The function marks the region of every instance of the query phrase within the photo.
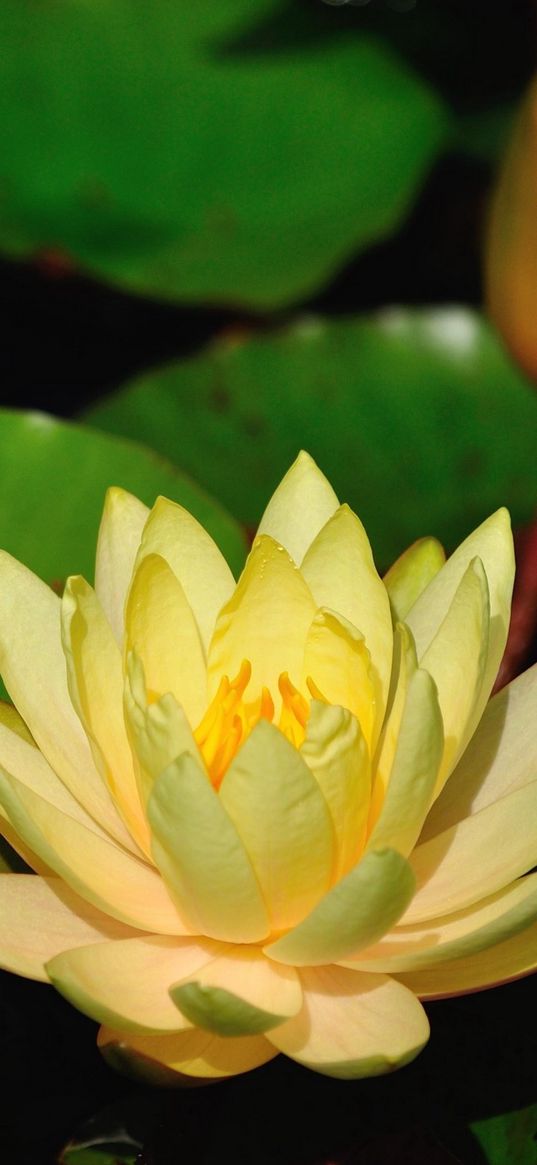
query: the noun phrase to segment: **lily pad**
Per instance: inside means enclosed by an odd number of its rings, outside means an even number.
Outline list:
[[[516,524],[529,520],[537,503],[534,436],[537,431],[537,396],[506,356],[491,327],[480,315],[464,308],[422,310],[391,309],[360,319],[329,322],[312,318],[276,334],[218,343],[196,358],[174,364],[138,379],[88,413],[92,425],[145,440],[177,463],[222,500],[243,523],[255,526],[274,487],[302,446],[316,458],[340,495],[357,510],[369,531],[380,565],[386,566],[415,538],[433,533],[450,548],[500,504],[509,506]]]
[[[527,1108],[488,1118],[474,1123],[470,1128],[477,1139],[489,1165],[537,1165],[537,1103]]]

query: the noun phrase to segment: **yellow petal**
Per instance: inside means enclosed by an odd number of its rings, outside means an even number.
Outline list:
[[[93,747],[95,761],[130,832],[144,853],[149,853],[149,830],[140,800],[123,715],[123,670],[120,650],[95,593],[81,576],[68,578],[62,602],[62,635],[67,667],[68,683],[72,701]]]
[[[335,962],[373,941],[392,927],[407,907],[415,888],[415,880],[408,864],[396,851],[387,849],[368,854],[320,901],[314,909],[296,928],[265,948],[265,953],[279,962],[299,966],[311,966]]]
[[[415,647],[412,635],[406,625],[400,623],[394,630],[394,644],[393,667],[387,710],[373,765],[372,793],[369,820],[369,830],[373,828],[381,810],[392,771],[409,684],[417,666]]]
[[[166,1069],[177,1075],[178,1081],[184,1076],[202,1079],[223,1078],[240,1074],[251,1070],[274,1058],[276,1051],[264,1036],[248,1036],[235,1038],[221,1037],[197,1028],[174,1035],[146,1036],[133,1034],[126,1036],[103,1027],[99,1033],[98,1044],[106,1059],[115,1067],[128,1074],[134,1074],[143,1080],[163,1082],[168,1086],[174,1081],[164,1074],[164,1080],[159,1069]]]
[[[498,891],[537,865],[537,781],[536,779],[416,847],[409,861],[416,875],[418,890],[401,923],[412,924],[465,908]]]
[[[147,804],[155,780],[181,753],[190,752],[203,765],[192,731],[184,711],[171,693],[167,693],[154,703],[148,704],[145,676],[142,663],[132,651],[128,656],[124,699],[127,730],[131,744],[140,794],[143,804]]]
[[[14,874],[2,874],[0,878],[0,965],[4,969],[30,978],[49,982],[44,965],[55,955],[66,949],[123,938],[135,932],[96,909],[77,895],[61,879]]]
[[[107,492],[98,536],[95,575],[95,590],[119,646],[123,643],[125,602],[144,526],[150,510],[133,495],[118,487],[111,487]]]
[[[380,814],[367,841],[367,850],[392,847],[405,856],[411,852],[420,834],[421,828],[432,798],[443,751],[443,727],[435,684],[426,670],[418,669],[411,678],[408,688],[392,770]]]
[[[234,823],[254,868],[269,914],[272,928],[278,930],[293,926],[313,907],[329,887],[334,855],[334,838],[329,812],[318,785],[301,756],[276,727],[266,721],[260,721],[237,754],[225,776],[220,789],[220,800]]]
[[[421,998],[426,999],[444,998],[454,995],[464,994],[499,985],[529,974],[537,969],[537,922],[517,935],[499,944],[480,952],[426,969],[399,974],[398,979]]]
[[[435,576],[445,563],[445,553],[441,545],[435,538],[426,537],[418,540],[408,547],[390,568],[383,579],[389,596],[394,622],[403,622],[424,589]]]
[[[267,534],[286,549],[296,563],[300,564],[308,548],[321,529],[339,506],[339,501],[329,482],[308,453],[302,450],[280,483],[268,504],[258,528],[258,535]]]
[[[165,560],[154,554],[144,556],[136,570],[127,601],[126,616],[126,642],[128,651],[134,650],[142,661],[148,690],[158,696],[171,691],[183,707],[192,725],[198,724],[207,704],[206,672],[203,648],[195,619],[182,587]]]
[[[0,552],[0,671],[12,699],[30,729],[37,744],[53,769],[76,798],[92,817],[115,838],[128,847],[132,844],[129,834],[95,765],[85,733],[72,706],[67,686],[65,659],[61,644],[60,615],[60,600],[44,583],[5,552]]]
[[[145,527],[137,564],[147,555],[156,554],[164,558],[181,584],[188,603],[194,615],[205,651],[207,651],[219,610],[230,597],[235,587],[233,576],[222,554],[210,536],[192,515],[179,505],[160,496],[152,509]]]
[[[158,873],[152,868],[68,815],[7,774],[0,772],[0,800],[15,828],[27,845],[80,896],[107,914],[138,929],[177,934],[190,932],[174,906]]]
[[[298,1012],[302,1004],[302,992],[298,976],[292,968],[279,966],[268,959],[255,947],[234,947],[220,957],[193,972],[170,989],[170,994],[177,1006],[192,1023],[222,1036],[230,1037],[259,1034],[272,1028]]]
[[[255,700],[264,686],[268,688],[274,701],[277,716],[282,705],[277,685],[280,674],[286,671],[297,686],[301,683],[304,647],[307,632],[315,613],[315,604],[299,570],[286,551],[264,534],[256,540],[233,595],[220,612],[209,651],[208,666],[210,695],[214,696],[223,675],[231,677],[237,674],[245,657],[252,663],[252,673],[249,690]]]
[[[505,889],[469,908],[435,919],[421,925],[396,927],[375,945],[359,952],[356,958],[344,960],[345,965],[354,966],[358,969],[394,973],[421,969],[478,953],[506,940],[532,925],[537,919],[537,874],[519,879]]]
[[[0,700],[0,724],[19,736],[29,744],[35,745],[35,742],[27,726],[15,707],[7,702]]]
[[[335,512],[314,540],[303,561],[301,570],[318,606],[326,607],[345,617],[364,635],[366,646],[370,654],[380,724],[386,707],[391,669],[393,638],[390,606],[387,592],[376,571],[369,542],[363,526],[355,514],[345,504]]]
[[[305,739],[300,750],[302,756],[318,784],[328,807],[334,831],[336,852],[333,880],[338,881],[355,863],[362,849],[368,813],[371,781],[369,755],[361,729],[356,719],[347,709],[312,700]]]
[[[55,987],[75,1006],[98,1022],[113,1026],[123,1032],[171,1033],[189,1029],[191,1025],[170,999],[169,988],[177,979],[196,971],[219,953],[219,944],[207,939],[175,938],[159,935],[148,935],[119,941],[84,946],[58,955],[47,964],[48,975]]]
[[[305,643],[303,673],[305,682],[310,676],[328,703],[348,708],[358,720],[368,746],[377,734],[375,723],[378,712],[370,670],[370,657],[362,634],[344,618],[327,609],[319,609],[309,629]]]
[[[224,941],[253,942],[266,938],[269,927],[265,905],[245,847],[220,798],[193,757],[185,752],[156,779],[148,804],[148,813],[153,835],[153,855],[174,897],[191,920],[196,931]]]
[[[381,975],[371,975],[334,966],[302,969],[299,973],[304,993],[303,1009],[296,1017],[267,1034],[267,1038],[279,1050],[298,1062],[329,1076],[345,1079],[365,1077],[386,1073],[411,1061],[426,1043],[429,1035],[429,1026],[423,1009],[414,995],[400,984]]]

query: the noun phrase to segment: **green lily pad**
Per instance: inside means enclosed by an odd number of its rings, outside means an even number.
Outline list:
[[[142,435],[151,446],[168,455],[218,497],[246,524],[255,526],[274,487],[302,446],[315,457],[342,499],[349,501],[365,522],[381,566],[388,565],[405,546],[421,535],[434,534],[450,548],[495,508],[506,503],[516,523],[528,521],[537,502],[534,437],[537,430],[537,396],[510,362],[489,325],[478,314],[460,307],[425,311],[392,309],[362,319],[333,322],[311,319],[280,333],[216,345],[197,358],[177,363],[137,380],[89,412],[92,425],[134,437]]]
[[[313,35],[307,4],[298,9],[295,0],[198,0],[192,4],[155,0],[148,6],[133,0],[97,0],[89,5],[67,0],[0,0],[3,80],[0,102],[3,147],[0,245],[13,255],[26,255],[38,248],[60,249],[88,271],[135,292],[190,301],[232,302],[269,309],[312,291],[350,255],[395,228],[446,137],[449,117],[439,97],[396,53],[374,37],[341,35],[322,40]],[[284,40],[271,50],[266,24],[270,17],[271,38]],[[288,21],[294,35],[285,43]]]
[[[56,420],[44,414],[0,410],[0,463],[2,467],[2,500],[0,508],[0,546],[22,561],[48,582],[60,586],[70,573],[81,573],[92,579],[97,534],[106,488],[113,484],[126,488],[150,505],[159,494],[164,494],[188,508],[211,533],[234,568],[240,570],[244,557],[244,537],[239,527],[220,505],[170,464],[143,446]]]
[[[471,1124],[471,1130],[477,1139],[489,1165],[537,1165],[537,1103],[530,1107],[485,1119]]]

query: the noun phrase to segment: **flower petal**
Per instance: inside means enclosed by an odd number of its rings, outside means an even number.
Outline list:
[[[435,538],[426,537],[418,540],[405,550],[401,556],[396,560],[385,575],[383,581],[389,596],[394,622],[403,622],[424,589],[435,576],[445,563],[445,553],[442,546]]]
[[[47,963],[47,972],[54,986],[76,1007],[98,1022],[113,1026],[121,1031],[148,1033],[169,1033],[181,1031],[191,1027],[190,1021],[181,1014],[170,998],[169,988],[177,979],[193,973],[218,954],[221,945],[206,939],[174,938],[158,934],[112,942],[82,946],[75,950],[67,950]]]
[[[302,992],[298,976],[292,968],[275,965],[257,949],[246,947],[235,947],[181,981],[170,988],[170,994],[176,1005],[193,1024],[226,1037],[261,1034],[298,1013],[302,1004]]]
[[[211,537],[194,517],[180,505],[159,496],[152,509],[145,527],[138,558],[138,565],[146,555],[156,554],[164,558],[179,581],[195,618],[203,646],[207,651],[219,610],[228,601],[235,587],[235,580],[223,556]]]
[[[0,800],[16,830],[27,845],[80,896],[114,918],[138,929],[177,934],[190,933],[174,906],[158,873],[151,867],[60,810],[20,782],[0,771]]]
[[[407,861],[393,849],[368,853],[317,905],[311,913],[291,931],[263,949],[268,956],[283,963],[298,966],[311,966],[335,962],[375,940],[391,928],[403,913],[411,899],[415,888],[415,880]]]
[[[363,636],[348,620],[326,609],[320,609],[316,614],[308,631],[304,651],[303,680],[311,676],[328,703],[348,708],[358,720],[368,746],[378,734],[375,727],[377,709],[370,670],[370,657]]]
[[[306,734],[300,753],[317,782],[327,804],[335,834],[336,856],[333,878],[336,882],[354,865],[362,849],[368,813],[371,781],[369,754],[358,721],[347,709],[312,700],[306,730]]]
[[[125,601],[145,523],[149,514],[149,509],[133,495],[118,487],[111,487],[107,492],[98,536],[95,575],[95,590],[119,646],[123,643]]]
[[[344,504],[332,516],[314,540],[303,561],[301,570],[318,606],[329,608],[346,618],[364,635],[366,646],[370,654],[380,724],[386,707],[391,669],[393,640],[391,611],[387,592],[375,569],[370,545],[363,527],[357,516]]]
[[[299,973],[304,993],[303,1007],[299,1015],[267,1034],[267,1039],[282,1052],[299,1062],[326,1075],[344,1079],[350,1079],[383,1074],[411,1061],[426,1043],[429,1035],[429,1026],[423,1009],[414,995],[399,983],[383,976],[362,973],[334,966],[302,969]]]
[[[299,753],[273,724],[260,720],[230,765],[220,788],[220,799],[242,840],[256,874],[269,913],[272,929],[279,930],[295,925],[328,889],[334,860],[334,837],[329,812],[319,787]]]
[[[120,939],[136,933],[78,897],[61,879],[11,873],[0,875],[0,966],[4,969],[33,979],[49,982],[45,967],[48,960],[61,951],[90,943],[108,942],[112,939]]]
[[[233,676],[237,674],[244,659],[250,659],[252,666],[250,689],[254,700],[265,685],[271,693],[278,715],[281,704],[278,688],[278,677],[286,671],[295,685],[300,685],[302,678],[304,643],[316,609],[312,596],[297,567],[286,551],[270,538],[264,534],[256,540],[233,595],[220,612],[209,651],[208,664],[210,695],[214,694],[223,675]]]
[[[269,929],[267,914],[258,883],[244,845],[220,798],[192,755],[185,753],[175,761],[156,779],[148,804],[148,813],[153,835],[153,854],[171,893],[191,920],[195,930],[223,941],[254,942],[265,938]]]
[[[190,752],[204,766],[190,726],[184,711],[171,693],[167,693],[154,703],[148,703],[145,676],[142,664],[134,652],[130,652],[127,661],[127,673],[124,696],[126,726],[131,744],[140,794],[143,804],[147,805],[154,781],[174,760],[185,752]]]
[[[176,1074],[179,1082],[183,1076],[205,1079],[229,1077],[249,1071],[274,1058],[277,1052],[264,1036],[248,1036],[235,1038],[221,1037],[197,1028],[173,1035],[151,1036],[131,1034],[127,1036],[104,1027],[99,1031],[98,1044],[108,1062],[121,1071],[136,1075],[143,1080],[169,1085],[174,1082],[163,1070]]]
[[[423,999],[438,999],[472,992],[500,985],[531,973],[537,969],[537,922],[503,942],[474,954],[425,969],[399,974],[397,979]]]
[[[376,753],[374,760],[372,790],[369,819],[369,830],[373,828],[381,810],[392,771],[409,684],[417,666],[415,647],[412,635],[406,625],[398,624],[394,632],[394,647],[392,675],[387,710]]]
[[[302,450],[278,486],[267,506],[258,528],[258,535],[267,534],[286,549],[296,563],[300,564],[312,541],[339,506],[339,501],[329,482],[308,453]]]

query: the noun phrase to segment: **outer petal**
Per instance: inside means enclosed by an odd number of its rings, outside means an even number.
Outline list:
[[[145,676],[142,663],[132,651],[128,656],[124,696],[126,725],[131,745],[140,794],[143,804],[147,805],[154,781],[174,760],[185,752],[190,752],[203,768],[203,762],[185,713],[172,694],[167,693],[154,703],[148,704]]]
[[[176,934],[190,933],[173,904],[160,877],[155,870],[57,808],[13,778],[0,771],[0,799],[14,827],[26,844],[78,894],[104,912],[136,928]]]
[[[251,1070],[274,1058],[276,1051],[264,1036],[250,1036],[235,1038],[221,1037],[198,1028],[174,1035],[154,1036],[123,1035],[106,1028],[101,1028],[98,1039],[99,1047],[109,1062],[123,1072],[134,1073],[143,1079],[154,1079],[158,1082],[162,1082],[161,1068],[177,1075],[178,1081],[184,1076],[206,1079],[234,1076]],[[164,1073],[164,1083],[169,1084],[174,1082]]]
[[[525,930],[537,920],[537,874],[522,878],[498,893],[470,908],[413,927],[405,926],[397,927],[374,946],[359,952],[356,958],[345,960],[345,964],[359,969],[392,973],[417,970],[462,957],[472,955],[504,941],[520,931]]]
[[[107,492],[98,536],[95,577],[95,590],[119,645],[123,642],[125,601],[133,570],[135,560],[145,523],[149,514],[149,509],[133,495],[118,487],[111,487]]]
[[[332,609],[350,621],[363,635],[371,657],[379,714],[381,724],[387,700],[392,660],[393,632],[388,594],[376,571],[369,542],[362,524],[353,512],[345,505],[337,510],[320,532],[310,547],[302,563],[302,573],[312,592],[317,605]]]
[[[393,668],[387,710],[373,765],[373,780],[369,822],[371,830],[381,811],[393,766],[409,684],[417,666],[415,647],[411,633],[403,623],[395,627],[394,642]]]
[[[62,633],[71,699],[93,747],[95,760],[131,834],[145,853],[149,853],[149,831],[140,800],[123,715],[123,670],[120,650],[95,593],[82,577],[71,577],[67,582],[62,602]]]
[[[93,818],[121,843],[130,846],[130,837],[95,766],[88,742],[71,702],[67,686],[65,660],[61,644],[60,621],[60,600],[44,583],[5,552],[0,552],[0,671],[12,699],[52,768]]]
[[[152,509],[145,527],[137,564],[148,554],[157,554],[165,559],[181,584],[196,621],[204,648],[207,650],[219,610],[228,601],[235,587],[234,578],[222,554],[210,536],[192,515],[179,505],[160,496]]]
[[[537,773],[537,734],[535,730],[535,712],[537,705],[537,663],[493,697],[487,706],[479,726],[452,775],[431,810],[422,832],[422,840],[427,840],[468,816],[477,812],[508,794],[535,780]]]
[[[358,720],[366,740],[369,746],[376,732],[375,723],[377,710],[370,668],[370,658],[363,636],[345,619],[329,610],[322,609],[317,612],[308,632],[304,652],[304,682],[310,675],[328,703],[348,708]]]
[[[336,856],[333,878],[336,882],[355,864],[362,849],[368,813],[371,781],[369,756],[366,744],[357,720],[347,709],[312,700],[304,740],[300,752],[316,780],[327,804],[335,834]]]
[[[234,676],[238,672],[243,660],[247,657],[252,663],[251,693],[255,700],[264,686],[268,687],[279,712],[278,677],[287,670],[294,684],[301,684],[304,645],[316,608],[309,590],[294,562],[283,548],[266,535],[257,538],[233,595],[220,612],[209,651],[208,664],[210,695],[215,693],[222,675]]]
[[[256,948],[245,946],[233,948],[171,988],[170,995],[182,1013],[196,1025],[220,1035],[229,1037],[260,1034],[276,1026],[300,1010],[302,1003],[302,991],[297,974],[292,968],[279,966],[268,959]]]
[[[55,955],[64,950],[91,943],[108,942],[112,939],[122,939],[135,932],[88,904],[59,879],[15,874],[1,874],[0,879],[0,966],[6,970],[31,978],[48,982],[45,964]]]
[[[285,547],[296,563],[300,564],[308,548],[321,529],[339,506],[339,501],[330,484],[308,453],[302,450],[280,483],[268,504],[258,528],[257,535],[266,534]]]
[[[224,941],[253,942],[266,938],[269,928],[267,913],[256,878],[245,847],[220,798],[193,757],[185,752],[156,779],[148,804],[148,813],[153,833],[153,851],[155,859],[174,896],[192,921],[196,931]]]
[[[426,969],[400,974],[396,978],[423,999],[434,999],[469,993],[501,984],[526,975],[537,969],[537,922],[506,941],[480,952]]]
[[[227,771],[220,788],[220,801],[234,823],[252,863],[270,916],[272,929],[279,930],[295,925],[329,888],[334,856],[334,838],[329,812],[319,787],[299,753],[273,725],[263,720],[257,724]]]
[[[383,1074],[411,1061],[426,1043],[429,1035],[429,1026],[423,1009],[414,995],[399,983],[380,975],[370,975],[334,966],[302,969],[300,974],[304,995],[304,1005],[299,1015],[268,1034],[267,1038],[282,1052],[299,1062],[328,1076],[349,1079]]]
[[[465,908],[498,891],[537,865],[537,780],[506,796],[416,847],[410,861],[416,875],[418,890],[401,924],[412,924]]]
[[[180,976],[187,976],[217,956],[221,944],[205,939],[172,938],[167,936],[148,936],[86,946],[60,954],[47,963],[47,972],[54,986],[73,1004],[98,1022],[112,1025],[121,1031],[148,1033],[172,1033],[190,1028],[191,1024],[178,1010],[170,998],[169,987]]]
[[[182,587],[164,558],[152,554],[144,556],[136,570],[127,601],[126,616],[126,639],[128,651],[134,650],[142,661],[148,690],[157,695],[172,692],[185,711],[193,726],[201,719],[207,703],[206,669],[203,649],[195,618]]]
[[[368,854],[321,900],[310,914],[293,930],[265,948],[265,953],[279,962],[299,966],[312,966],[336,962],[382,935],[395,924],[411,900],[415,885],[415,879],[407,862],[396,851],[387,849]]]
[[[424,589],[435,576],[445,563],[445,553],[442,546],[435,538],[426,537],[418,540],[408,547],[390,568],[383,579],[389,596],[394,622],[403,622]]]

